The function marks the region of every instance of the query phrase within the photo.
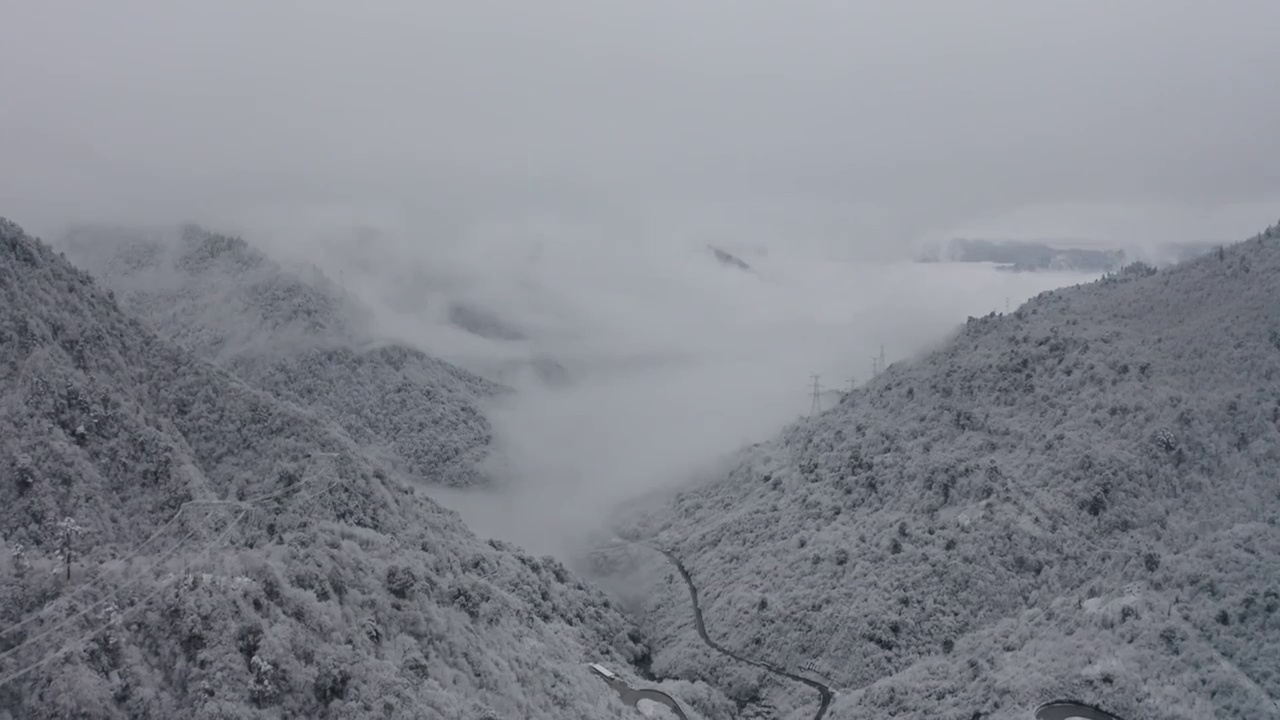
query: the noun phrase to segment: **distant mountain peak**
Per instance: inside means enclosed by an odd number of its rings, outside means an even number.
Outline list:
[[[711,250],[715,258],[723,265],[747,271],[751,270],[751,266],[740,258],[729,252],[713,245],[706,246]]]

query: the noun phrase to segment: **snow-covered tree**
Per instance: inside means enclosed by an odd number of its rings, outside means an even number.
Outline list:
[[[81,539],[85,531],[72,517],[65,517],[56,523],[55,536],[55,556],[65,566],[66,580],[70,581],[72,564],[76,557],[80,547]]]

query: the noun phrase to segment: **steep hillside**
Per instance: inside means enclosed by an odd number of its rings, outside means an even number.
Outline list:
[[[89,270],[113,291],[124,309],[138,316],[161,335],[218,364],[253,385],[338,423],[365,449],[379,452],[405,472],[427,482],[458,486],[474,485],[486,481],[476,465],[486,456],[491,430],[478,406],[501,388],[472,374],[407,347],[374,343],[369,312],[319,272],[291,273],[240,240],[187,226],[176,240],[162,231],[146,233],[137,230],[90,227],[73,232],[64,242],[72,261]]]
[[[630,676],[629,661],[645,661],[644,640],[601,593],[584,585],[553,559],[536,559],[500,543],[479,541],[450,513],[394,479],[329,419],[259,391],[158,337],[124,313],[93,280],[6,220],[0,220],[0,668],[0,717],[7,720],[227,718],[619,718],[635,716],[584,665],[598,660]]]
[[[793,668],[813,663],[841,692],[827,718],[1026,718],[1037,703],[1067,696],[1111,709],[1129,720],[1280,717],[1280,302],[1280,227],[1216,254],[1159,272],[1137,265],[1092,284],[1042,294],[1011,314],[971,319],[945,348],[914,362],[895,365],[824,414],[791,427],[779,439],[745,450],[732,472],[681,493],[672,504],[631,528],[681,557],[700,589],[709,632],[734,652]],[[648,603],[649,623],[659,647],[653,670],[673,676],[706,677],[706,651],[688,627],[686,590],[668,577]]]

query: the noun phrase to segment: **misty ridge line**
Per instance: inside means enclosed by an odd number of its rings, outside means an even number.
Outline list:
[[[702,245],[619,254],[568,240],[548,246],[516,276],[503,271],[484,281],[485,256],[434,254],[428,247],[413,251],[394,233],[364,226],[344,235],[341,226],[327,229],[322,242],[281,249],[288,236],[272,235],[265,245],[286,263],[277,269],[295,274],[316,266],[320,291],[360,298],[354,311],[341,303],[315,321],[333,329],[315,337],[349,338],[345,327],[359,327],[361,353],[379,342],[403,343],[457,361],[514,390],[480,401],[494,436],[483,472],[516,492],[535,494],[529,500],[576,533],[590,532],[589,517],[640,488],[666,486],[745,443],[764,438],[807,409],[807,399],[781,385],[786,375],[805,377],[820,353],[859,370],[865,363],[857,333],[834,330],[851,322],[880,327],[875,337],[899,337],[897,348],[928,341],[961,318],[915,298],[916,312],[933,314],[927,324],[903,324],[849,295],[850,283],[885,303],[884,290],[931,269],[904,264],[891,266],[901,277],[885,281],[882,266],[831,266],[775,249],[754,255],[758,277],[735,277]],[[245,281],[238,274],[225,277],[216,261],[200,276],[122,270],[114,259],[109,282],[125,295],[131,283],[186,284],[188,296],[236,296]],[[260,343],[262,353],[314,342],[303,333],[297,344],[286,336],[300,326],[269,321],[269,333],[197,314],[170,329],[224,327],[233,334],[220,351],[232,358],[246,348],[243,337]],[[1061,282],[1055,275],[1025,276],[988,293],[1000,299],[965,301],[982,308]],[[542,498],[573,494],[594,508],[574,522]],[[527,321],[519,312],[530,305],[511,291],[529,288],[538,298],[560,297]],[[956,295],[980,295],[987,275],[980,268],[970,284],[950,282]],[[133,293],[173,319],[169,302],[154,303],[158,289],[143,287]],[[472,513],[467,521],[484,527],[521,526],[521,521],[480,518]],[[83,240],[110,254],[106,234],[86,229]],[[590,436],[610,451],[597,459],[580,455]],[[517,539],[551,550],[541,529],[532,528]],[[620,303],[601,304],[594,290],[612,283]],[[719,416],[714,442],[699,414]],[[70,257],[96,268],[90,253],[77,249]],[[478,308],[462,324],[452,308]],[[777,377],[777,385],[758,384],[759,376]],[[515,467],[533,479],[505,476]],[[505,252],[497,257],[516,260],[522,252]],[[584,325],[584,311],[599,318]],[[466,289],[481,280],[481,293]],[[466,261],[458,273],[449,263]],[[829,317],[813,317],[816,306]],[[699,407],[693,416],[680,408]],[[275,264],[258,261],[275,273]]]
[[[261,278],[253,275],[253,281],[263,280],[267,284],[258,292],[249,296],[264,300],[259,316],[268,328],[279,327],[282,320],[287,328],[289,323],[301,322],[303,330],[329,332],[331,306],[322,300],[311,300],[304,287],[291,290],[289,284],[294,281],[283,278],[279,267],[266,265],[267,273]],[[247,268],[260,266],[262,262],[253,260],[251,254],[245,254],[247,247],[243,242],[235,242],[228,238],[209,234],[195,233],[186,238],[191,244],[191,252],[179,256],[176,263],[199,276],[217,265],[220,260],[229,263],[242,275]],[[1131,283],[1156,274],[1154,269],[1136,265],[1116,275],[1106,277],[1097,284],[1105,287],[1119,283]],[[976,328],[998,320],[993,312],[982,318],[972,318],[962,332],[961,338],[972,335],[977,332]],[[215,333],[212,337],[198,332],[194,337],[208,341],[210,346],[222,353],[227,347],[221,336]],[[392,365],[418,357],[411,353],[386,357]],[[1200,263],[1209,262],[1226,263],[1227,256],[1224,252],[1203,259]],[[1233,259],[1230,267],[1232,271],[1248,273],[1248,269],[1234,270],[1238,267],[1245,268],[1247,263],[1238,263]],[[140,303],[139,307],[146,307],[145,297],[139,296],[132,299],[133,303]],[[290,385],[280,385],[281,389],[293,386],[299,376],[290,374]],[[1054,293],[1042,294],[1036,298],[1036,302],[1043,302],[1045,297],[1053,297]],[[193,327],[205,327],[200,324],[208,321],[207,316],[200,316],[200,323]],[[898,367],[893,374],[898,374],[911,369]],[[274,304],[283,299],[288,301],[283,307]],[[258,351],[256,347],[248,347],[250,355]],[[1259,235],[1259,244],[1270,235]],[[1014,314],[1015,319],[1024,320],[1024,315]],[[639,488],[631,487],[628,492],[633,493]],[[417,358],[414,362],[429,362]],[[731,469],[728,474],[732,476],[735,471]],[[1078,290],[1090,286],[1078,286]],[[1020,307],[1018,313],[1023,313],[1024,309]],[[180,323],[174,327],[186,327]],[[235,356],[237,352],[231,352],[229,356]],[[223,278],[219,273],[213,277]],[[272,363],[280,359],[273,357]],[[493,576],[491,572],[483,577]],[[279,285],[283,280],[286,285]],[[291,304],[301,302],[296,306]]]
[[[530,408],[528,412],[520,410],[521,404],[511,404],[511,396],[504,400],[499,400],[497,409],[488,412],[490,420],[497,418],[511,418],[511,412],[520,415],[531,414],[530,420],[518,419],[518,423],[524,424],[527,420],[532,423],[545,424],[544,418],[545,414],[544,407],[548,404],[561,404],[568,413],[582,413],[580,402],[587,402],[589,413],[613,413],[613,409],[623,404],[635,405],[636,397],[629,396],[627,391],[620,392],[620,387],[625,388],[627,380],[623,379],[623,383],[617,383],[621,378],[617,373],[632,373],[632,377],[640,377],[633,372],[640,367],[627,371],[627,366],[631,362],[624,359],[630,351],[623,351],[616,372],[612,372],[613,378],[605,377],[600,378],[600,386],[596,387],[588,380],[584,380],[579,393],[580,397],[575,395],[575,388],[562,389],[558,392],[553,388],[550,395],[538,386],[535,379],[534,387],[525,387],[524,395],[527,399],[524,405]],[[713,374],[712,383],[709,387],[715,388],[713,394],[701,401],[705,406],[710,407],[724,406],[724,393],[730,392],[740,397],[738,401],[742,408],[742,413],[751,414],[759,414],[761,396],[741,396],[741,387],[730,388],[724,380],[724,365],[716,365],[723,362],[718,360],[709,365],[706,360],[698,361],[700,351],[691,347],[685,350],[685,356],[695,364],[690,367],[690,372]],[[749,429],[746,433],[736,430],[731,434],[726,434],[724,441],[717,452],[731,452],[744,443],[749,442],[753,439],[762,439],[795,416],[774,412],[760,416],[760,420],[753,424],[755,429]],[[637,476],[635,480],[621,480],[618,491],[610,491],[602,495],[605,499],[599,507],[599,511],[607,510],[608,503],[620,501],[625,497],[628,488],[635,487],[636,482],[642,483],[652,483],[654,475],[668,475],[674,479],[687,471],[684,465],[688,465],[686,460],[674,460],[645,472],[648,477]],[[609,474],[616,474],[617,463],[610,456],[602,460],[602,466],[597,470],[583,470],[561,466],[552,466],[543,472],[557,477],[557,483],[565,478],[582,477],[585,482],[594,476],[599,477]],[[557,360],[552,356],[538,354],[531,359],[535,372],[544,380],[550,377],[549,372],[553,372],[561,383],[564,379],[564,373],[573,366],[573,360]],[[565,449],[561,451],[571,455],[572,448],[581,445],[582,432],[591,432],[577,423],[565,428],[562,437],[553,442]],[[654,416],[647,418],[643,415],[637,416],[636,421],[643,422],[647,432],[652,433],[654,428],[663,425],[671,425],[671,416],[662,410],[654,409],[664,416]],[[280,345],[287,345],[280,334],[280,328],[274,327],[268,336],[259,335],[259,341],[267,348]],[[766,401],[768,405],[781,406],[785,401],[787,405],[798,405],[799,396],[793,396],[789,393],[778,392],[773,394],[771,400]],[[747,364],[741,366],[742,383],[750,383],[755,373],[764,372],[777,374],[777,370],[770,368],[761,369]],[[795,361],[788,361],[792,366],[784,372],[800,375],[812,368],[813,364],[802,360],[798,354]],[[727,335],[717,342],[715,334],[696,333],[689,336],[702,338],[697,341],[699,346],[711,347],[728,340]],[[494,473],[507,473],[512,466],[512,461],[507,457],[501,460],[495,459],[495,463],[488,465]],[[660,371],[653,375],[653,382],[661,383],[665,386],[677,378],[664,373]],[[366,244],[376,239],[376,233],[372,234],[366,231],[361,231],[353,240]],[[527,430],[511,427],[508,420],[499,420],[499,425],[510,428],[506,434],[510,436],[523,433],[527,435]],[[757,346],[761,337],[743,333],[739,342],[749,343],[749,346]],[[495,527],[495,525],[506,524],[506,520],[496,524],[491,520],[477,519],[473,514],[469,520],[474,524],[478,521],[485,527]],[[661,368],[665,364],[671,363],[671,356],[664,360],[662,355],[658,355],[652,358],[655,363],[654,368]],[[636,447],[635,457],[647,457],[653,454],[648,446]],[[534,458],[533,461],[521,464],[533,468],[548,465],[543,461]],[[581,374],[583,360],[590,362],[590,356],[577,355],[577,365]],[[499,380],[509,380],[512,375],[500,373],[489,375]],[[841,364],[856,366],[863,364],[860,360],[851,360],[846,360]],[[565,493],[581,492],[581,486],[563,489]],[[353,272],[352,285],[356,285],[356,278],[361,277],[361,273],[349,268]],[[666,337],[668,345],[671,338],[668,332],[658,333],[658,338]],[[685,430],[679,425],[673,425],[672,429],[679,428],[676,433],[685,434]],[[333,287],[333,280],[320,277],[321,281]],[[698,451],[701,457],[713,457],[712,452],[704,452]],[[371,273],[374,266],[365,269],[366,277]],[[370,317],[366,309],[361,309],[366,319]],[[411,270],[411,276],[420,274],[419,270]],[[631,434],[630,430],[620,427],[623,433]],[[549,439],[545,430],[541,430],[544,439]],[[299,339],[310,343],[315,341],[308,341],[304,335]],[[636,439],[643,437],[643,433],[636,433]],[[501,343],[489,343],[490,348]],[[506,360],[507,366],[511,366],[512,360]],[[589,298],[585,297],[576,302],[583,302]],[[636,344],[644,348],[645,343],[641,342]],[[1003,300],[1007,303],[1009,299],[1006,294]],[[471,334],[483,334],[485,329],[481,328],[481,332]],[[595,397],[596,393],[601,391],[603,395]],[[177,282],[173,278],[165,283]],[[365,338],[363,342],[367,345],[370,341]],[[652,395],[652,391],[645,391],[647,395]],[[795,414],[801,414],[798,406]],[[617,442],[615,438],[605,442]],[[667,391],[658,391],[665,396]],[[636,460],[630,460],[631,464],[635,465]],[[582,528],[583,533],[591,528]],[[1055,278],[1047,282],[1058,282]],[[660,316],[655,316],[654,320],[660,320]],[[676,451],[685,454],[690,451]],[[379,252],[371,252],[375,257]],[[499,331],[499,341],[503,332]],[[463,507],[470,505],[469,500]],[[449,307],[458,307],[458,305],[449,305]],[[866,377],[864,373],[855,373]],[[501,320],[493,320],[495,324]],[[409,337],[407,333],[401,337]],[[674,451],[676,446],[670,446]],[[380,264],[377,268],[384,268]],[[491,403],[488,407],[495,407]],[[330,271],[329,275],[336,274]],[[777,283],[777,278],[772,282]],[[520,364],[520,359],[515,361]],[[529,359],[524,362],[529,364]],[[702,376],[707,379],[707,374]],[[599,434],[598,429],[594,434]],[[695,255],[690,259],[696,259]],[[670,484],[666,482],[661,484]],[[539,547],[548,547],[544,545]],[[816,331],[825,334],[821,331]]]
[[[645,639],[606,600],[551,557],[536,558],[498,541],[481,541],[448,511],[406,486],[397,469],[360,447],[351,434],[319,413],[306,411],[155,335],[144,321],[124,314],[108,289],[5,219],[0,221],[0,378],[0,452],[13,461],[0,466],[0,523],[7,562],[0,566],[4,625],[20,628],[4,660],[5,714],[57,717],[88,712],[104,718],[158,716],[201,710],[215,696],[222,714],[323,716],[329,713],[400,718],[494,715],[624,717],[629,710],[598,688],[578,659],[586,652],[620,668],[644,653]],[[147,528],[161,524],[190,499],[229,498],[233,504],[294,495],[307,486],[306,457],[337,455],[323,491],[331,500],[304,509],[291,502],[267,502],[223,527],[216,552],[198,552],[180,543],[168,553],[146,551]],[[79,591],[82,614],[16,625],[68,591]],[[151,570],[138,575],[112,560],[140,549]],[[448,428],[466,425],[466,407],[446,405]],[[112,589],[137,586],[126,607],[110,603]],[[112,581],[70,585],[89,566]],[[420,358],[407,352],[378,361],[416,368]],[[436,374],[419,386],[439,393],[453,377]],[[201,237],[196,248],[228,247],[223,238]],[[60,530],[64,516],[79,524],[74,539]],[[528,649],[529,663],[496,648]],[[135,616],[168,618],[168,622],[121,622]],[[344,377],[377,380],[378,372],[354,372]]]

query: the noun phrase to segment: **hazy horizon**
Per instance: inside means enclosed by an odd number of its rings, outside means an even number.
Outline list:
[[[134,0],[109,6],[79,1],[0,10],[15,31],[0,50],[2,110],[0,208],[38,233],[68,221],[199,222],[219,228],[321,208],[360,208],[411,216],[422,241],[466,239],[490,223],[581,222],[636,236],[780,235],[848,254],[885,258],[917,239],[995,226],[1026,234],[1147,235],[1187,240],[1239,236],[1280,218],[1280,173],[1274,169],[1280,105],[1261,71],[1280,60],[1270,29],[1280,24],[1280,6],[1246,1],[1225,9],[1190,0],[1051,6],[996,0],[921,8],[886,2],[653,2],[633,7],[553,0],[533,6],[495,0],[464,5],[392,1],[358,7],[330,0],[265,8],[242,0],[205,4]]]

